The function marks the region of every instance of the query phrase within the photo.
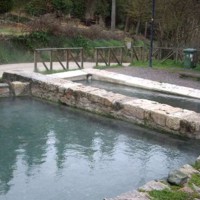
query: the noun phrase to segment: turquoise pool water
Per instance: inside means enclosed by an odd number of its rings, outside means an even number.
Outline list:
[[[193,162],[200,153],[200,146],[197,141],[182,139],[155,132],[123,122],[106,118],[63,106],[60,106],[32,99],[22,98],[15,99],[0,99],[0,200],[95,200],[101,200],[105,197],[113,197],[129,190],[132,190],[142,185],[149,180],[162,178],[167,176],[169,170],[177,168],[184,164]]]

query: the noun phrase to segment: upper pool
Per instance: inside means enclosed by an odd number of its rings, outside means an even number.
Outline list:
[[[141,186],[146,182],[150,180],[166,177],[169,171],[177,168],[187,163],[193,162],[199,154],[200,150],[200,145],[198,141],[183,139],[152,131],[123,122],[106,118],[85,112],[59,105],[51,104],[32,99],[20,98],[15,99],[0,99],[0,200],[34,200],[38,199],[47,200],[101,200],[105,197],[112,197]]]
[[[103,81],[91,80],[92,81],[82,80],[80,81],[75,81],[85,85],[89,85],[95,87],[96,87],[117,93],[132,97],[136,97],[142,99],[146,99],[158,102],[163,104],[167,104],[172,106],[186,109],[195,111],[196,112],[200,113],[200,100],[196,99],[173,95],[160,92],[159,92],[148,90],[132,87],[107,82]]]

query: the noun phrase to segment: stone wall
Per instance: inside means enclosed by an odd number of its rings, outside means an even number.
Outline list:
[[[162,104],[152,101],[128,97],[123,95],[92,87],[57,78],[48,77],[44,75],[33,73],[8,72],[3,74],[3,79],[9,81],[19,81],[30,82],[30,92],[32,96],[51,101],[58,102],[71,106],[79,108],[100,114],[113,117],[142,125],[171,133],[198,139],[200,138],[200,114],[195,112]]]
[[[0,97],[5,97],[20,96],[24,96],[29,95],[29,91],[30,91],[29,87],[29,83],[25,83],[14,81],[15,82],[1,83],[0,84]]]
[[[0,83],[0,97],[9,97],[10,95],[9,85],[5,83]]]

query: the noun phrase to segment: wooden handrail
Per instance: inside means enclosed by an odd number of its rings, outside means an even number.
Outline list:
[[[39,56],[41,52],[45,52],[45,51],[50,53],[50,57],[49,64],[50,62],[50,66],[49,69],[47,65],[44,61],[40,61],[44,64],[43,65],[47,71],[52,71],[53,69],[53,53],[57,51],[63,51],[66,55],[66,68],[63,64],[61,60],[57,55],[55,56],[57,60],[63,69],[64,70],[68,70],[69,68],[69,61],[70,57],[76,64],[78,68],[82,69],[84,67],[83,64],[84,63],[83,56],[83,47],[71,47],[69,48],[45,48],[35,49],[34,54],[34,71],[38,72],[38,65],[37,65],[39,61],[38,60],[38,56]],[[81,64],[79,64],[79,62],[76,57],[76,56],[73,55],[73,51],[75,51],[78,50],[80,51],[80,60]]]

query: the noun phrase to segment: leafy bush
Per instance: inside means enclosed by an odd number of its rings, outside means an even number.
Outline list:
[[[49,38],[47,33],[45,32],[41,32],[37,31],[39,32],[32,32],[31,34],[27,35],[23,35],[18,37],[14,37],[12,40],[15,44],[24,46],[25,47],[31,50],[34,50],[36,48],[43,47],[47,47],[49,42]]]
[[[52,4],[55,10],[55,11],[60,12],[64,14],[69,14],[72,9],[72,7],[73,5],[71,0],[52,0]]]
[[[46,13],[47,11],[47,9],[45,1],[36,0],[32,0],[26,5],[25,9],[27,13],[34,16],[38,16]]]
[[[75,0],[74,2],[73,0],[72,14],[73,16],[78,18],[81,19],[85,17],[85,15],[84,17],[86,7],[85,0]]]

